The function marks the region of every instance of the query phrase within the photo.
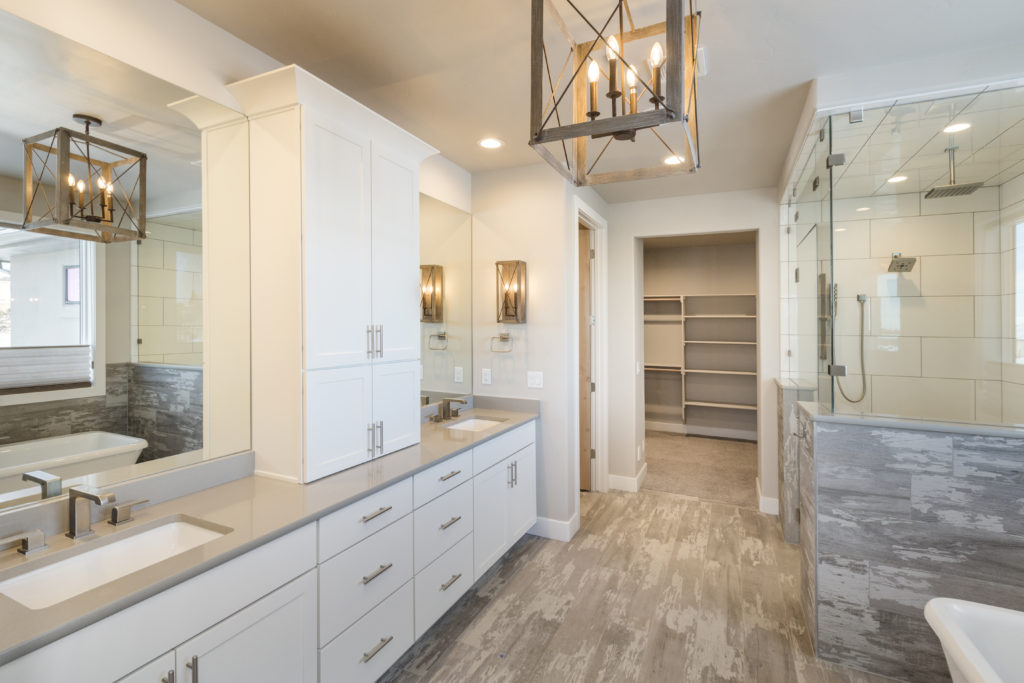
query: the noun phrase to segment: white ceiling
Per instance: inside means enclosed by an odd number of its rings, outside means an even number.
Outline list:
[[[752,231],[731,232],[673,236],[666,237],[648,238],[643,240],[644,249],[663,249],[704,246],[713,246],[737,244],[752,244],[756,242],[756,232]]]
[[[182,4],[282,62],[299,64],[427,141],[456,163],[473,172],[536,163],[539,158],[527,145],[529,85],[529,2],[525,0],[435,0],[427,3],[404,0],[248,0],[178,0]],[[602,186],[599,191],[610,201],[776,186],[810,81],[816,77],[985,46],[1008,45],[1020,40],[1024,4],[1014,0],[980,0],[970,3],[947,0],[865,0],[855,3],[796,0],[703,0],[697,3],[703,14],[702,43],[708,54],[709,74],[698,83],[703,169],[696,175]],[[633,14],[638,23],[663,12],[661,0],[632,0]],[[578,4],[596,22],[610,11],[612,0],[586,0]],[[484,136],[497,136],[509,144],[491,153],[475,145]]]
[[[22,179],[24,171],[22,139],[58,127],[82,129],[71,117],[74,112],[94,114],[105,122],[91,131],[96,136],[147,153],[148,200],[197,195],[201,180],[199,131],[181,115],[168,109],[166,104],[192,94],[125,64],[4,12],[0,12],[0,89],[5,94],[0,100],[0,174]]]

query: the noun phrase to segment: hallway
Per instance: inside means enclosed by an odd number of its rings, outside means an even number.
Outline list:
[[[677,494],[754,509],[758,509],[756,487],[757,465],[757,444],[752,442],[679,435],[665,432],[647,431],[646,436],[646,451],[647,473],[642,485],[643,489]]]
[[[776,519],[747,508],[644,489],[639,493],[582,493],[582,528],[569,544],[527,536],[384,676],[384,681],[527,681],[545,683],[607,681],[678,682],[685,681],[833,682],[848,681],[867,683],[888,680],[814,660],[799,605],[799,547],[784,544]]]

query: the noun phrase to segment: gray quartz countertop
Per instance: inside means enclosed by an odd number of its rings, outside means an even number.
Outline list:
[[[117,528],[102,522],[94,523],[95,536],[75,542],[62,535],[47,537],[48,549],[26,558],[13,550],[0,552],[0,581],[109,542],[111,537],[131,535],[131,530],[176,515],[186,515],[232,529],[222,537],[47,608],[32,610],[0,593],[0,666],[307,524],[417,472],[537,418],[536,414],[477,408],[444,425],[422,424],[421,443],[303,486],[255,475],[137,510],[135,520]],[[448,429],[451,424],[474,417],[501,420],[500,424],[479,432]]]

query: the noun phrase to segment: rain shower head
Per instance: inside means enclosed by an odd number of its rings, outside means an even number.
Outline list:
[[[899,252],[892,254],[892,259],[888,268],[888,272],[894,272],[898,273],[911,271],[916,263],[916,257],[903,257]]]
[[[953,143],[953,136],[951,133],[950,138],[950,144],[946,151],[948,152],[949,162],[950,184],[943,186],[937,186],[928,191],[925,195],[925,199],[953,197],[970,195],[983,186],[982,182],[959,184],[956,183],[955,150],[959,148]]]
[[[925,196],[926,199],[952,197],[970,195],[983,186],[983,182],[974,182],[976,183],[957,184],[953,184],[942,186],[937,186],[928,191]]]

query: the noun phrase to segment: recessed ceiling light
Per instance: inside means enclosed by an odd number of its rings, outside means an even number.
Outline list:
[[[495,138],[489,138],[491,137],[481,139],[478,144],[482,147],[486,149],[497,149],[503,146],[505,144],[502,140]]]
[[[855,210],[858,212],[865,212],[870,210],[870,207],[860,207]]]
[[[887,182],[892,183],[897,183],[905,181],[909,178],[903,175],[895,175],[897,176],[890,177]]]
[[[665,158],[663,162],[667,165],[677,165],[681,164],[685,162],[685,158],[681,156],[672,155]]]
[[[942,132],[950,134],[961,132],[970,128],[972,124],[968,123],[956,123],[946,126]]]

